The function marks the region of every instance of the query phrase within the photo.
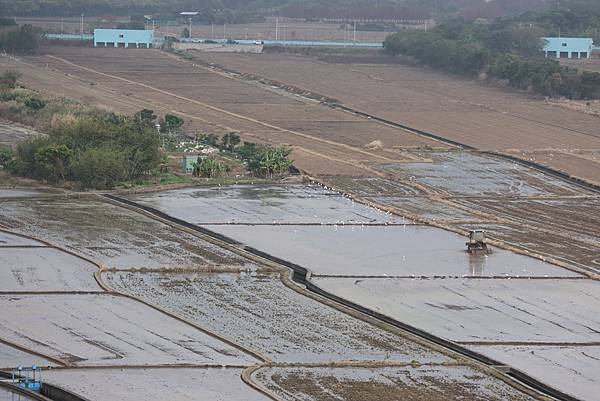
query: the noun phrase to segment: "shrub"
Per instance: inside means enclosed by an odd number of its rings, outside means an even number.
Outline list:
[[[43,100],[38,98],[32,97],[33,98],[29,98],[24,101],[25,106],[35,111],[40,110],[46,106],[46,102]]]
[[[77,160],[72,164],[73,178],[82,184],[83,188],[109,189],[114,187],[117,183],[128,179],[128,161],[125,153],[109,147],[100,147],[98,148],[91,148],[78,155]]]
[[[222,163],[214,159],[210,158],[200,158],[199,156],[198,161],[192,164],[193,168],[193,175],[197,177],[201,177],[212,178],[218,177],[228,170],[228,167]]]

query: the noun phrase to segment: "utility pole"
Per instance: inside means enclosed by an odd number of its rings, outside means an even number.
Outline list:
[[[214,23],[215,22],[211,23],[211,39],[214,39]]]
[[[189,35],[188,37],[191,43],[192,35],[192,19],[190,16],[189,21]]]
[[[356,42],[356,20],[354,20],[353,35],[353,41]]]
[[[276,42],[278,39],[278,17],[276,17],[276,23],[275,38]]]
[[[65,18],[61,17],[61,33],[64,33],[64,19]]]
[[[81,17],[81,24],[80,28],[81,38],[83,39],[84,30],[83,25],[84,27],[84,15],[82,12]]]
[[[224,22],[223,27],[223,38],[226,39],[226,25]]]

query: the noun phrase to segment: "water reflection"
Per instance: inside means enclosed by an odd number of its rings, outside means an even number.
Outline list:
[[[470,276],[484,276],[485,264],[487,259],[486,255],[480,254],[469,254],[469,264]]]

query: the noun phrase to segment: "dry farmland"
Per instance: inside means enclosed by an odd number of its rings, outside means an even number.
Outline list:
[[[198,55],[199,59],[217,64],[231,70],[252,74],[317,93],[337,100],[341,103],[356,110],[436,134],[479,149],[500,151],[517,155],[536,150],[549,150],[559,159],[555,165],[553,156],[540,160],[551,166],[577,176],[597,182],[600,181],[600,166],[597,158],[592,165],[586,163],[592,159],[581,154],[577,150],[594,150],[596,155],[600,152],[600,121],[599,117],[544,103],[543,99],[530,97],[510,91],[480,85],[470,81],[451,77],[435,72],[402,65],[356,64],[326,63],[310,57],[282,54],[247,55],[213,53]]]

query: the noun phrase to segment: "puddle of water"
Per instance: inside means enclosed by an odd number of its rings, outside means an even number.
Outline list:
[[[449,340],[469,342],[493,341],[562,342],[579,342],[600,341],[600,316],[597,312],[600,308],[600,283],[591,280],[463,279],[374,279],[318,278],[312,280],[323,289],[351,301]]]
[[[600,369],[600,346],[499,346],[468,346],[473,350],[486,355],[496,360],[510,365],[529,374],[543,382],[551,384],[555,388],[583,400],[600,400],[600,377],[598,373]]]
[[[170,215],[195,224],[213,223],[364,223],[402,222],[402,219],[372,208],[357,203],[334,192],[315,185],[252,186],[248,185],[238,186],[184,189],[164,192],[133,195],[128,198],[160,210]]]
[[[92,264],[74,256],[53,248],[0,248],[0,274],[3,278],[0,282],[0,291],[97,291],[102,290],[94,279],[93,275],[97,268]]]
[[[430,155],[434,163],[412,163],[392,164],[384,166],[385,170],[400,173],[430,187],[447,191],[454,194],[467,195],[517,195],[521,196],[538,195],[576,195],[582,193],[582,189],[565,181],[544,174],[536,170],[505,160],[488,156],[479,155],[469,152],[448,152],[444,153],[434,153]]]
[[[183,401],[270,401],[271,399],[247,385],[241,379],[242,370],[233,368],[222,369],[216,368],[199,369],[189,368],[182,369],[172,368],[136,369],[129,368],[124,370],[106,369],[66,370],[55,370],[44,373],[45,380],[81,395],[92,401],[118,400],[123,401],[156,400]]]
[[[442,401],[450,400],[531,401],[535,399],[522,393],[502,381],[465,366],[408,366],[410,367],[366,368],[283,368],[277,367],[260,369],[253,374],[253,378],[284,399],[289,400],[319,401],[333,399],[329,396],[335,393],[336,399],[344,400],[379,401],[415,400]]]
[[[210,330],[268,355],[276,361],[287,362],[324,362],[346,360],[383,360],[433,362],[442,362],[450,360],[446,356],[356,319],[291,290],[282,283],[278,273],[232,274],[224,273],[174,274],[118,272],[108,272],[103,275],[111,287],[123,292],[137,296],[171,311]]]
[[[204,227],[237,240],[267,253],[308,268],[316,274],[339,275],[411,276],[461,276],[465,275],[482,276],[550,276],[573,277],[577,274],[532,258],[497,249],[490,255],[471,255],[465,251],[465,237],[439,229],[413,225],[375,227],[359,226],[228,226],[206,225]]]

